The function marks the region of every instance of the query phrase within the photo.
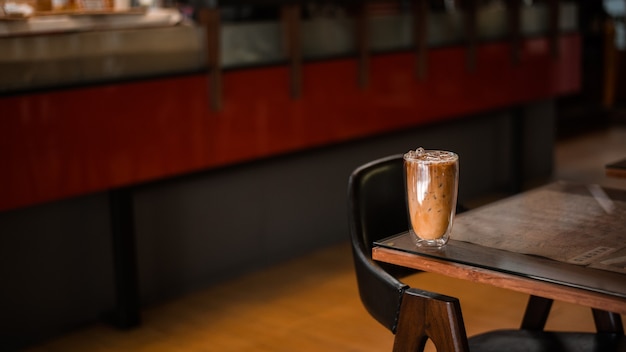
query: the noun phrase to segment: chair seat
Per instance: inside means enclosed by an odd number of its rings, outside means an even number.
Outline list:
[[[471,352],[499,352],[503,351],[538,352],[552,352],[569,351],[592,352],[626,351],[626,338],[623,334],[603,333],[554,332],[544,331],[516,330],[497,330],[473,336],[468,341]]]

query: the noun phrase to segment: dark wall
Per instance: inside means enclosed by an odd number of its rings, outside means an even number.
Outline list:
[[[137,187],[134,196],[141,300],[144,305],[154,304],[331,244],[347,240],[346,189],[349,174],[358,166],[373,159],[418,148],[454,150],[460,155],[460,202],[508,188],[511,178],[511,132],[515,125],[510,111],[501,111],[353,142],[196,174]],[[108,217],[108,196],[103,193],[0,213],[0,335],[0,346],[5,350],[44,339],[98,319],[114,306],[112,259]],[[549,177],[552,170],[554,110],[552,102],[540,102],[520,109],[526,143],[524,175],[526,179]]]

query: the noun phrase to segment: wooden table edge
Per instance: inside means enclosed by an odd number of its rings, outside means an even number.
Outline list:
[[[626,299],[586,290],[532,279],[505,273],[432,258],[381,247],[374,247],[372,251],[373,259],[379,261],[425,271],[472,282],[486,284],[506,289],[565,302],[572,303],[621,314],[626,314]]]

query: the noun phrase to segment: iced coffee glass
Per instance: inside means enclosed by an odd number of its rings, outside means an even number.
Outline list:
[[[459,167],[458,155],[452,152],[437,150],[426,150],[419,148],[410,151],[404,155],[406,195],[411,234],[415,236],[416,243],[421,246],[441,247],[445,245],[449,238],[455,214],[457,200]]]

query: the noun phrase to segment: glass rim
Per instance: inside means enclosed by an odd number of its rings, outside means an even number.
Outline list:
[[[432,155],[434,151],[445,157],[432,160],[434,159],[423,159],[418,157],[416,150],[412,150],[408,152],[403,155],[403,159],[406,161],[428,163],[446,163],[458,161],[459,158],[457,153],[451,151],[436,149],[422,149],[420,155],[426,154],[427,155]]]

